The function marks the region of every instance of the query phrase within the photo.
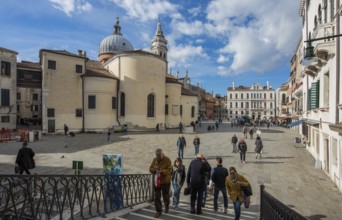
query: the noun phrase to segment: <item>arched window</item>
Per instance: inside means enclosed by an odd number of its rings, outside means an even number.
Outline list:
[[[232,94],[230,94],[230,99],[232,99]]]
[[[241,102],[241,108],[243,108],[243,102]]]
[[[235,97],[237,100],[238,98],[238,94],[236,92]]]
[[[273,107],[273,103],[271,101],[270,106],[271,110]]]
[[[235,107],[238,108],[238,102],[236,102]]]
[[[150,94],[149,94],[147,98],[147,117],[154,117],[154,111],[155,113],[154,109],[155,111],[154,106],[154,95]]]
[[[274,98],[273,97],[273,94],[271,92],[270,94],[270,99]]]
[[[247,93],[247,99],[249,99],[249,93]]]
[[[241,99],[243,99],[243,93],[241,93]]]
[[[232,108],[232,102],[230,102],[230,108]]]
[[[122,92],[120,95],[120,116],[125,116],[125,93]]]
[[[264,99],[266,99],[266,93],[264,93]]]
[[[324,23],[327,23],[327,18],[328,10],[327,3],[328,5],[327,0],[324,0],[323,8],[324,12]]]
[[[195,116],[195,106],[192,106],[191,109],[191,117],[194,118]]]
[[[318,24],[321,24],[322,22],[322,13],[321,4],[319,4],[318,9]]]
[[[335,5],[334,0],[331,0],[330,11],[331,22],[335,21],[334,20],[335,10],[334,5],[334,3]]]

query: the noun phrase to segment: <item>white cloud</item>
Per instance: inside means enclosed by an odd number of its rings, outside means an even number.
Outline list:
[[[222,76],[227,75],[229,74],[229,69],[227,67],[223,66],[220,66],[216,69],[218,70],[217,73],[219,75],[224,75]]]
[[[159,15],[163,14],[167,14],[175,12],[178,6],[169,2],[165,0],[138,0],[140,1],[132,0],[109,0],[113,2],[118,6],[121,7],[127,11],[128,16],[135,18],[137,18],[141,21],[144,22],[157,19]]]
[[[201,12],[202,11],[201,7],[194,7],[196,8],[192,8],[188,9],[188,13],[192,15],[192,17],[194,17],[198,16]]]
[[[168,58],[170,65],[169,64],[170,67],[175,66],[183,66],[188,65],[196,58],[208,58],[208,56],[204,51],[204,49],[200,46],[184,45],[180,45],[178,46],[171,46],[169,49]]]
[[[52,3],[53,7],[57,9],[62,11],[68,15],[66,16],[71,16],[73,12],[74,13],[79,14],[85,12],[91,11],[92,9],[92,5],[84,0],[48,0]]]
[[[221,56],[220,54],[217,60],[218,63],[223,63],[228,61],[229,60],[228,57],[226,57],[221,54]]]
[[[195,35],[199,35],[203,34],[204,28],[203,23],[200,21],[196,21],[188,23],[189,22],[177,21],[179,22],[175,22],[175,29],[180,33],[184,35],[195,36]]]
[[[232,56],[232,64],[229,69],[235,73],[240,73],[248,71],[264,72],[273,70],[290,57],[298,41],[300,34],[300,18],[298,15],[298,3],[294,1],[272,0],[274,1],[262,0],[233,0],[229,1],[223,0],[214,0],[207,6],[207,16],[208,22],[205,26],[210,36],[223,38],[227,42],[219,51]]]

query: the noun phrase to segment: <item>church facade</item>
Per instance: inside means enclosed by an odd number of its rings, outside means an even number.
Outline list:
[[[188,126],[192,121],[196,121],[198,117],[198,95],[187,90],[172,74],[168,74],[167,47],[167,41],[164,36],[159,22],[155,35],[151,42],[151,51],[135,50],[132,45],[121,33],[121,27],[117,18],[113,33],[102,40],[99,47],[98,61],[88,59],[84,51],[79,51],[78,55],[65,51],[40,49],[40,64],[42,72],[42,89],[41,93],[42,127],[43,133],[63,133],[64,123],[68,126],[70,131],[81,132],[101,132],[118,125],[127,125],[128,130],[143,130],[154,129],[158,123],[160,128],[169,128],[176,127],[181,123]]]

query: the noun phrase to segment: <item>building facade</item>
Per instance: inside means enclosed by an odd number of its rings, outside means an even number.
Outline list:
[[[260,120],[269,119],[275,116],[276,102],[275,90],[271,88],[267,82],[267,86],[262,86],[258,83],[253,83],[250,87],[244,86],[240,86],[236,87],[234,82],[232,87],[228,87],[227,99],[227,103],[228,115],[229,119],[233,119],[245,116],[252,118],[252,120]]]
[[[340,37],[332,38],[326,36],[340,34],[341,27],[340,20],[341,6],[340,1],[314,0],[300,0],[300,13],[303,23],[302,29],[303,43],[302,51],[308,47],[304,41],[308,39],[324,38],[311,42],[314,49],[315,59],[304,59],[304,53],[299,58],[302,64],[304,78],[303,79],[303,122],[300,126],[299,132],[307,139],[306,149],[312,154],[316,161],[316,168],[322,168],[326,173],[335,183],[342,193],[342,140],[341,136],[342,132],[342,113],[340,64],[341,62],[341,50]]]
[[[4,48],[0,48],[0,61],[1,65],[0,82],[0,120],[1,124],[0,129],[3,128],[11,129],[16,128],[16,124],[17,118],[16,119],[17,111],[16,105],[17,81],[17,52]]]

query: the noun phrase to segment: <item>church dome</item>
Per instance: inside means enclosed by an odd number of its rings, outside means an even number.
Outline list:
[[[126,38],[122,36],[121,31],[121,26],[120,28],[118,17],[117,19],[114,28],[115,29],[112,35],[108,36],[101,41],[99,48],[99,57],[101,54],[110,53],[119,53],[121,52],[134,50],[134,49],[131,43]]]

